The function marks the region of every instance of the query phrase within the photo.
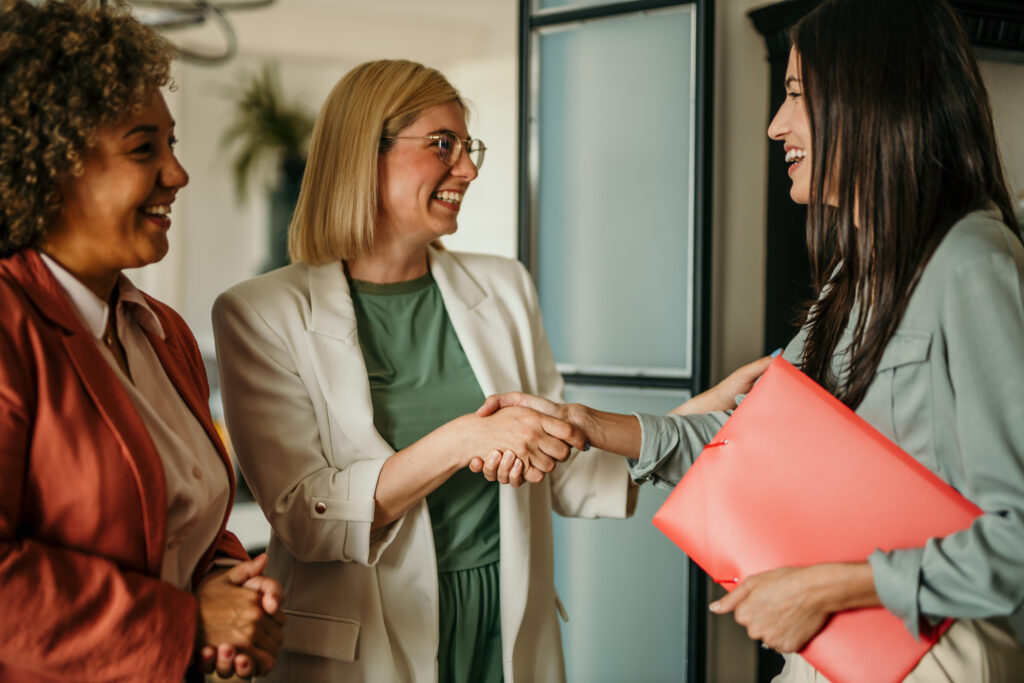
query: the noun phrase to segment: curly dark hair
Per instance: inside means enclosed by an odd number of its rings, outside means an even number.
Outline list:
[[[0,258],[39,241],[53,216],[61,210],[61,186],[68,178],[82,174],[83,160],[96,141],[97,131],[141,110],[153,91],[170,83],[170,64],[175,54],[172,46],[163,38],[131,16],[123,3],[101,9],[90,8],[84,0],[48,0],[38,6],[25,0],[0,0]]]

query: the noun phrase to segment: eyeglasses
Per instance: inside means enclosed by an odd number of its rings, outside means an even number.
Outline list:
[[[454,133],[446,131],[439,133],[423,136],[386,136],[382,138],[390,140],[405,139],[423,139],[432,141],[432,146],[436,146],[439,159],[447,166],[454,166],[459,160],[464,149],[468,154],[471,162],[477,170],[481,168],[485,157],[486,147],[481,140],[471,138],[461,139]]]

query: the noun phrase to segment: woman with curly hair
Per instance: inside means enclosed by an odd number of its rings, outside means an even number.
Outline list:
[[[282,639],[279,584],[261,575],[266,558],[251,559],[225,527],[233,496],[233,473],[208,411],[206,378],[198,348],[184,321],[174,311],[137,290],[121,271],[159,261],[166,254],[172,202],[189,177],[174,155],[174,123],[159,89],[168,83],[172,48],[121,8],[92,10],[79,0],[34,5],[25,0],[0,0],[0,321],[0,601],[0,681],[176,681],[205,672],[250,674],[271,669]]]

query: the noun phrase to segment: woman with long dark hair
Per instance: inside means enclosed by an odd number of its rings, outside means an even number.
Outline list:
[[[999,158],[987,96],[966,35],[950,7],[941,0],[827,0],[797,25],[786,80],[787,97],[769,128],[769,136],[785,145],[794,201],[809,204],[807,239],[819,296],[784,355],[893,441],[985,511],[969,528],[921,547],[874,553],[863,562],[779,569],[750,577],[710,608],[717,613],[732,612],[752,637],[783,653],[795,653],[820,630],[833,612],[884,604],[915,635],[947,617],[959,619],[906,679],[916,681],[1019,681],[1024,657],[1006,617],[1020,608],[1024,597],[1024,251]],[[611,415],[577,405],[559,406],[519,394],[491,398],[487,407],[522,405],[545,410],[580,427],[594,446],[629,456],[634,479],[676,483],[727,418],[727,413],[668,417]],[[789,654],[781,680],[824,680],[799,655]]]

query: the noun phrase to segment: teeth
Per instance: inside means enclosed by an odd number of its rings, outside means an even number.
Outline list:
[[[170,205],[153,205],[149,206],[143,207],[142,212],[148,215],[164,216],[168,215],[171,211]]]
[[[792,163],[803,160],[806,156],[806,151],[799,149],[794,148],[786,152],[785,161],[788,163]]]
[[[432,195],[436,198],[449,203],[459,204],[462,199],[462,194],[454,191],[441,191]]]

